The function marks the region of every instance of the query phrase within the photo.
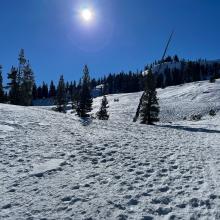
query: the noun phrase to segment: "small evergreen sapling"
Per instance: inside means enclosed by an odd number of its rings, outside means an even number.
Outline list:
[[[101,100],[101,105],[100,109],[97,113],[97,116],[99,120],[108,120],[109,118],[108,111],[107,113],[107,108],[109,108],[108,103],[108,101],[105,95],[104,94],[102,101]]]

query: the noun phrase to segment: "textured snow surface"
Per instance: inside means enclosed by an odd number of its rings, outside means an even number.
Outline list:
[[[0,219],[113,219],[119,220],[128,219],[220,219],[220,113],[211,118],[208,114],[210,108],[220,109],[220,81],[216,83],[200,82],[158,90],[160,100],[162,121],[154,126],[141,125],[132,121],[141,93],[129,94],[121,94],[108,96],[110,108],[110,121],[100,121],[96,120],[84,122],[80,120],[73,114],[60,114],[41,107],[23,107],[0,104]],[[195,122],[188,120],[183,121],[183,116],[188,118],[195,113],[200,113],[204,116],[201,121]],[[94,101],[94,113],[98,109],[100,102],[100,97]],[[117,97],[119,102],[112,101]]]
[[[15,129],[13,127],[6,125],[0,125],[0,131],[3,132],[13,131]]]
[[[60,159],[51,159],[45,162],[40,164],[36,164],[33,166],[33,170],[30,174],[34,176],[40,177],[44,175],[43,174],[47,172],[54,171],[58,170],[63,163],[64,163],[64,160]]]

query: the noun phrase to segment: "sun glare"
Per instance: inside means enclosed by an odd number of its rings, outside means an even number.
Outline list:
[[[87,22],[91,21],[93,16],[93,14],[91,10],[89,9],[83,9],[81,13],[81,15],[84,21],[85,20]]]

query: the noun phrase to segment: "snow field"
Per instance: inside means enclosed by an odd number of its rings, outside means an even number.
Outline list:
[[[220,80],[216,83],[200,82],[158,90],[161,108],[161,122],[154,126],[141,125],[132,121],[141,93],[108,95],[110,117],[110,121],[102,121],[94,120],[86,125],[73,114],[61,114],[39,107],[24,107],[5,105],[0,105],[0,212],[0,219],[116,219],[139,219],[143,220],[156,219],[220,219],[220,114],[214,117],[207,116],[210,108],[220,110]],[[182,119],[199,113],[203,115],[202,120],[197,122]],[[94,102],[94,113],[98,110],[101,98],[97,98]],[[114,98],[119,98],[119,102],[113,102]]]

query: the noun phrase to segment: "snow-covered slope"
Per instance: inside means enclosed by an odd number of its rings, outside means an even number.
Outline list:
[[[153,72],[158,72],[160,68],[160,73],[162,73],[168,68],[172,70],[175,69],[181,69],[182,64],[186,64],[185,65],[190,61],[183,61],[175,62],[177,61],[174,61],[170,62],[165,62],[161,64],[163,65],[158,64],[154,66],[153,67]],[[220,64],[220,59],[215,59],[217,60],[205,60],[195,61],[197,62],[204,65],[212,65],[216,63]],[[142,72],[145,74],[147,74],[147,71],[144,71],[146,72]],[[191,62],[193,62],[192,60]]]
[[[60,114],[41,107],[22,107],[0,104],[0,219],[127,219],[220,219],[220,113],[211,118],[208,114],[210,108],[220,109],[220,80],[215,83],[201,82],[158,90],[160,100],[162,121],[155,126],[141,125],[132,121],[141,93],[112,95],[108,97],[110,106],[110,121],[99,121],[95,120],[85,123],[72,114]],[[201,113],[203,117],[202,121],[194,122],[182,119],[196,113]],[[100,98],[94,100],[94,114],[99,106]],[[114,98],[119,98],[119,102],[114,102]]]
[[[220,79],[215,83],[210,83],[207,81],[203,81],[185,84],[178,86],[172,86],[165,89],[158,89],[158,93],[159,101],[161,109],[160,118],[161,122],[172,122],[176,121],[183,120],[185,117],[189,119],[191,115],[196,114],[207,115],[211,109],[219,111],[220,109]],[[116,119],[126,121],[131,121],[135,114],[138,103],[141,96],[142,92],[139,93],[121,94],[107,96],[110,103],[110,108],[109,110],[112,116],[109,120],[114,120]],[[94,106],[95,109],[94,112],[99,108],[101,97],[96,99]],[[120,102],[114,102],[114,98],[119,98]]]

